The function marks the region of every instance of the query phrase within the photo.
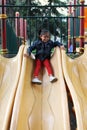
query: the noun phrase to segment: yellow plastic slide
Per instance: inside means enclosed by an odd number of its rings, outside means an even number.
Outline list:
[[[11,118],[12,109],[13,107],[14,99],[18,84],[20,75],[21,68],[22,62],[23,48],[25,47],[21,46],[18,53],[16,57],[8,59],[9,58],[5,58],[0,55],[0,130],[9,130],[9,126]]]
[[[62,72],[61,59],[61,53],[59,48],[57,48],[51,60],[52,65],[54,69],[54,73],[55,75],[58,79],[58,81],[54,83],[50,83],[49,81],[49,77],[46,70],[45,71],[44,67],[42,72],[41,70],[40,77],[43,83],[40,85],[33,84],[31,83],[32,75],[34,68],[34,62],[30,57],[28,58],[23,57],[23,59],[20,77],[19,81],[15,98],[13,108],[11,121],[10,126],[10,130],[70,130],[69,116],[68,111],[68,107],[67,98],[66,89],[64,81]],[[26,48],[25,46],[24,53],[26,52]]]
[[[87,130],[87,45],[85,48],[85,51],[83,55],[78,58],[74,59],[74,60],[70,58],[66,55],[65,56],[65,52],[62,51],[62,56],[63,70],[66,82],[67,82],[67,85],[70,91],[72,98],[75,110],[77,123],[77,130]]]

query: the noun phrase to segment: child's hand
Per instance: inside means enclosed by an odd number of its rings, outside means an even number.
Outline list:
[[[33,59],[35,59],[35,56],[32,52],[30,55],[26,53],[25,52],[24,57],[29,57],[29,56]]]
[[[29,57],[29,54],[25,53],[24,56],[25,57]]]
[[[64,45],[63,45],[59,47],[63,50],[65,50],[65,49]]]

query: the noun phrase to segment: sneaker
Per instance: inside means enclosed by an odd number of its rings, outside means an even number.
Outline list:
[[[43,82],[36,77],[32,79],[32,83],[34,83],[41,84]]]
[[[50,82],[53,82],[57,81],[57,78],[52,75],[50,75]]]

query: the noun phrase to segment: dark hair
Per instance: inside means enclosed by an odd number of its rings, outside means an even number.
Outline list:
[[[47,33],[51,33],[47,30],[45,29],[41,29],[43,30],[40,30],[39,35],[43,35]]]

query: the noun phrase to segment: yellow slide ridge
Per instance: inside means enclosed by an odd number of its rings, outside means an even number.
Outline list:
[[[51,60],[54,71],[55,76],[58,78],[58,81],[54,83],[51,83],[50,84],[48,75],[45,69],[41,72],[40,77],[41,78],[43,82],[42,85],[36,85],[31,83],[32,75],[34,67],[34,62],[31,58],[27,58],[23,57],[22,67],[21,70],[20,79],[18,84],[18,88],[16,94],[13,108],[11,121],[10,126],[10,130],[70,130],[69,116],[68,111],[67,97],[65,85],[63,78],[61,64],[61,55],[59,47],[58,49],[57,47],[56,51]],[[24,52],[26,52],[26,48],[25,46]]]
[[[62,52],[62,56],[63,70],[65,78],[66,81],[71,94],[75,110],[77,123],[77,130],[87,130],[87,45],[85,48],[85,51],[83,55],[78,58],[74,59],[74,60],[70,58],[66,55],[65,56],[65,52]]]
[[[16,57],[8,59],[9,58],[5,58],[0,55],[0,130],[9,130],[9,126],[11,118],[11,114],[14,100],[15,95],[19,80],[21,68],[22,61],[23,49],[25,47],[21,46],[18,53]]]

